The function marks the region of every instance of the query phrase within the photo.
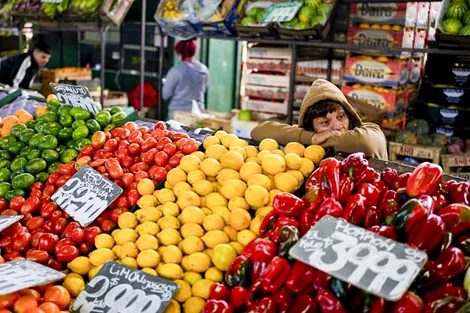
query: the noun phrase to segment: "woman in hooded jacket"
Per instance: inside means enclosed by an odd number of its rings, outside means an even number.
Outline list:
[[[168,115],[168,119],[173,119],[175,111],[191,112],[193,100],[196,102],[202,112],[204,109],[204,94],[207,89],[209,77],[209,73],[208,69],[205,65],[194,59],[197,48],[195,39],[179,41],[174,48],[175,53],[181,57],[181,62],[170,70],[167,75],[162,94],[164,100],[170,100]]]
[[[260,124],[252,130],[251,137],[258,142],[267,138],[271,138],[284,145],[290,142],[299,142],[305,145],[315,144],[327,148],[333,148],[337,151],[349,153],[362,152],[368,157],[373,157],[384,160],[388,159],[386,139],[379,126],[373,123],[364,123],[341,91],[334,84],[322,79],[317,79],[312,85],[304,99],[300,110],[299,123],[296,127],[278,122],[268,121]]]

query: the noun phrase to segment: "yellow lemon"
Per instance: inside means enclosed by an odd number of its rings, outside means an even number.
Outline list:
[[[165,204],[168,202],[174,202],[176,199],[173,190],[165,188],[163,188],[163,189],[155,191],[154,195],[161,204]]]
[[[204,278],[215,282],[222,282],[223,280],[223,272],[218,269],[219,268],[214,267],[210,267],[205,273]]]
[[[299,184],[303,183],[304,179],[305,179],[303,175],[300,171],[296,170],[289,170],[285,173],[288,174],[296,178]]]
[[[262,164],[262,160],[267,156],[272,154],[271,152],[267,150],[264,150],[260,152],[257,156],[257,160],[258,164]]]
[[[199,297],[194,297],[194,296],[188,299],[187,299],[183,305],[183,309],[185,313],[201,313],[206,303],[205,300]]]
[[[222,145],[226,147],[227,148],[229,148],[232,143],[239,138],[236,135],[232,134],[227,134],[223,136],[221,140]]]
[[[240,178],[246,182],[247,182],[250,177],[255,174],[260,174],[262,173],[262,169],[261,166],[256,163],[250,162],[243,164],[240,170],[239,175],[240,173]]]
[[[247,183],[248,187],[255,185],[261,186],[265,188],[265,189],[269,191],[272,187],[272,183],[271,179],[267,176],[262,174],[256,174],[254,175],[253,175],[249,178]]]
[[[226,198],[230,200],[231,199],[237,197],[243,197],[245,193],[247,187],[246,183],[240,180],[236,179],[232,179],[225,182],[220,190],[220,193]]]
[[[210,291],[210,289],[214,282],[206,279],[204,279],[197,281],[193,287],[192,285],[192,294],[195,296],[200,297],[204,299],[208,299]]]
[[[123,229],[118,232],[115,238],[115,242],[119,245],[122,245],[128,242],[134,242],[137,240],[138,236],[137,232],[135,230],[131,229]]]
[[[301,161],[299,171],[306,177],[310,175],[314,169],[314,164],[311,160],[304,158]]]
[[[195,272],[202,273],[206,271],[211,265],[211,261],[209,256],[204,253],[200,252],[196,252],[188,256],[187,262],[190,270]]]
[[[120,258],[121,260],[126,258],[129,257],[133,258],[137,257],[138,253],[139,253],[139,249],[138,249],[136,244],[134,243],[125,243],[125,244],[121,246],[120,253]]]
[[[165,263],[172,263],[177,264],[181,263],[183,256],[182,252],[177,246],[173,245],[170,245],[166,247],[165,246],[164,253],[162,253],[162,258]]]
[[[286,155],[290,153],[292,153],[296,154],[301,157],[303,157],[304,156],[305,146],[297,142],[290,142],[285,146],[284,151]]]
[[[182,210],[182,212],[179,217],[180,220],[182,224],[189,223],[191,223],[202,224],[204,220],[205,216],[205,214],[199,207],[195,206],[188,206]]]
[[[222,231],[218,230],[208,231],[204,236],[201,237],[206,247],[211,248],[213,248],[219,244],[223,243],[227,243],[231,242],[227,234]]]
[[[208,158],[206,159],[200,163],[200,169],[205,175],[209,177],[213,177],[217,176],[220,171],[223,167],[222,166],[218,160],[213,158]]]
[[[91,262],[90,261],[87,257],[83,256],[79,256],[67,264],[68,269],[69,269],[73,272],[81,275],[85,275],[91,270],[92,266]]]
[[[248,229],[251,223],[251,217],[247,210],[246,210],[239,208],[238,209],[234,209],[231,213],[230,218],[230,225],[239,231],[239,230]]]
[[[228,224],[230,221],[230,210],[225,206],[217,206],[212,209],[212,213],[221,216],[224,221],[225,224]]]
[[[120,259],[120,255],[121,245],[115,245],[112,249],[112,250],[116,257]]]
[[[239,172],[233,169],[229,169],[225,168],[226,169],[222,169],[217,176],[217,182],[222,185],[227,181],[233,179],[240,179],[240,177]]]
[[[176,203],[172,202],[166,202],[162,207],[162,212],[164,216],[177,216],[180,212],[179,206]]]
[[[187,191],[192,191],[192,187],[186,182],[177,182],[173,188],[173,192],[177,198],[178,197],[184,192]]]
[[[229,147],[231,150],[234,147],[239,147],[243,148],[247,146],[248,146],[248,142],[246,140],[240,139],[239,140],[238,138],[231,142],[231,143]]]
[[[185,254],[191,254],[196,252],[200,252],[204,251],[205,247],[203,242],[199,237],[193,236],[192,236],[185,238],[182,242],[182,249]]]
[[[196,156],[201,160],[199,161],[203,161],[205,158],[205,154],[201,151],[196,151],[190,154]]]
[[[237,208],[239,208],[247,210],[249,209],[249,205],[246,201],[243,194],[243,196],[239,197],[234,197],[229,200],[228,207],[230,211],[232,211]]]
[[[322,147],[318,145],[311,145],[307,147],[304,152],[304,157],[310,160],[314,163],[317,164],[322,160],[326,153],[323,147]]]
[[[113,250],[102,248],[96,250],[91,252],[89,255],[89,260],[92,265],[95,266],[103,265],[104,264],[108,261],[113,261],[117,258],[116,257],[112,251]]]
[[[283,158],[285,157],[285,153],[283,151],[279,150],[274,150],[270,152],[273,154],[275,154],[282,157]]]
[[[241,156],[242,154],[242,156],[245,161],[246,157],[246,153],[244,149],[238,146],[233,146],[235,147],[231,147],[230,150],[231,151],[239,153]]]
[[[158,274],[155,269],[151,268],[144,268],[143,267],[142,272],[145,272],[146,273],[154,276],[158,276]]]
[[[298,184],[298,180],[294,177],[286,173],[280,173],[275,176],[274,181],[276,188],[284,192],[288,192],[290,193],[294,192],[297,188],[299,183]]]
[[[167,264],[159,263],[157,267],[157,272],[160,277],[167,279],[173,280],[182,279],[183,277],[183,269],[177,264]]]
[[[193,223],[187,223],[183,225],[180,230],[181,235],[183,238],[187,238],[191,236],[202,237],[204,234],[204,230],[199,224]]]
[[[166,180],[169,184],[169,185],[173,187],[177,182],[185,182],[187,178],[186,172],[180,168],[172,168],[167,174]]]
[[[147,222],[156,222],[161,218],[163,214],[161,210],[159,208],[153,207],[147,207],[149,208],[140,209],[140,214],[137,214],[137,211],[134,213],[139,221],[142,223]]]
[[[207,207],[212,210],[214,207],[219,206],[227,206],[228,202],[226,198],[221,194],[216,192],[215,192],[206,196],[206,207]]]
[[[139,230],[138,232],[140,236],[147,235],[147,234],[150,235],[154,236],[160,231],[159,227],[156,223],[152,222],[146,222],[140,225],[139,226]]]
[[[179,166],[179,167],[187,173],[194,170],[198,170],[201,161],[200,160],[197,156],[191,155],[185,155],[181,160]]]
[[[257,157],[250,157],[246,158],[245,162],[248,163],[248,162],[252,163],[259,164]]]
[[[260,217],[262,220],[267,214],[273,210],[273,207],[271,206],[266,206],[257,209],[255,215]]]
[[[278,149],[279,147],[278,143],[274,140],[269,138],[261,141],[259,145],[259,150],[262,151],[267,150],[269,151]]]
[[[243,245],[244,246],[245,246],[257,237],[255,233],[253,231],[249,230],[241,230],[237,235],[237,241]]]
[[[203,145],[203,146],[206,151],[211,145],[220,144],[220,140],[217,137],[213,136],[209,136],[204,140]]]
[[[164,312],[162,313],[181,313],[181,307],[179,303],[176,300],[172,299],[168,306],[166,308]]]
[[[101,266],[94,267],[89,271],[88,276],[89,280],[92,280],[101,269],[103,266],[104,265],[99,265]]]
[[[224,169],[225,168],[232,169],[238,172],[244,163],[244,159],[243,156],[239,153],[234,151],[230,151],[221,157],[220,162]]]
[[[259,216],[255,216],[252,220],[249,229],[250,230],[258,236],[260,235],[259,231],[262,221],[262,217],[258,215]]]
[[[137,218],[133,213],[129,212],[124,212],[119,216],[118,221],[119,228],[124,229],[134,229],[138,224],[138,222]]]
[[[149,195],[153,194],[154,190],[154,186],[155,187],[153,183],[150,179],[144,178],[137,184],[137,191],[138,191],[140,195]]]
[[[65,279],[62,285],[65,289],[66,288],[72,297],[75,298],[85,289],[85,283],[83,279],[72,277],[73,278],[69,278]]]
[[[220,140],[224,137],[223,136],[227,135],[227,132],[223,131],[224,130],[220,130],[218,131],[213,135],[216,137]]]
[[[193,185],[193,187],[196,193],[201,196],[206,196],[214,191],[214,188],[213,183],[207,180],[197,180]]]
[[[294,153],[289,153],[284,157],[286,164],[287,168],[292,170],[296,170],[300,168],[301,158],[300,156]]]
[[[179,195],[177,202],[176,202],[180,209],[183,209],[189,206],[194,206],[199,207],[201,203],[200,204],[200,199],[198,195],[195,192],[191,191],[186,191]]]
[[[148,234],[144,234],[138,238],[136,242],[137,247],[140,251],[149,250],[147,249],[157,250],[159,246],[158,243],[158,241],[156,237]]]
[[[243,249],[243,244],[242,246],[239,242],[233,241],[228,244],[236,251],[237,255],[240,255]]]
[[[217,160],[219,162],[223,155],[224,155],[228,152],[227,148],[222,145],[218,145],[216,144],[208,147],[205,152],[207,158],[211,158]],[[214,175],[210,175],[208,176],[212,176]]]
[[[266,205],[269,201],[269,195],[268,191],[264,187],[257,185],[252,185],[247,188],[245,194],[245,198],[248,204],[253,207],[256,208],[262,207]],[[292,177],[290,175],[286,174],[290,177]]]
[[[161,244],[166,246],[173,245],[177,245],[182,239],[179,232],[177,230],[170,228],[168,228],[163,230],[156,236]]]
[[[183,279],[191,285],[194,285],[198,280],[202,279],[202,278],[201,274],[191,271],[186,271],[184,274],[184,275]]]
[[[274,175],[285,172],[286,168],[286,164],[285,159],[280,156],[275,154],[271,154],[264,157],[261,164],[262,164],[262,169],[269,174]]]
[[[206,231],[217,230],[223,230],[223,228],[225,225],[225,223],[223,219],[220,215],[214,214],[210,214],[204,218],[203,225],[203,226]]]
[[[155,207],[157,204],[157,200],[155,196],[151,195],[144,195],[146,196],[142,196],[137,202],[137,204],[141,209],[149,207]]]
[[[269,203],[272,204],[273,200],[276,194],[277,195],[279,193],[283,192],[282,191],[278,189],[273,189],[269,191],[269,196],[270,198]]]
[[[246,146],[243,148],[246,154],[246,158],[252,158],[257,156],[258,154],[258,149],[257,151],[256,147],[249,145],[251,146]]]
[[[99,249],[100,248],[104,248],[111,249],[113,248],[115,243],[113,237],[107,234],[99,234],[99,235],[95,237],[95,247]]]
[[[230,241],[232,241],[236,240],[237,236],[237,231],[231,226],[229,225],[224,227],[223,231],[228,237]]]
[[[168,228],[175,229],[179,229],[180,227],[180,223],[178,219],[176,217],[172,216],[165,216],[159,220],[158,223],[162,231],[163,230]]]
[[[139,253],[136,260],[139,267],[143,268],[147,267],[152,268],[157,266],[160,261],[160,255],[154,250],[144,250]]]
[[[237,256],[237,254],[235,250],[228,244],[220,244],[213,248],[213,254],[211,258],[213,265],[222,271],[227,271],[227,270],[233,261]]]
[[[174,297],[175,300],[181,303],[184,303],[187,299],[191,297],[192,295],[191,287],[189,283],[183,280],[176,280],[174,281],[177,285],[178,283],[179,288],[178,291]]]
[[[190,171],[187,176],[187,180],[189,184],[194,185],[197,181],[204,180],[205,180],[206,177],[204,173],[200,170],[192,170],[194,171]]]

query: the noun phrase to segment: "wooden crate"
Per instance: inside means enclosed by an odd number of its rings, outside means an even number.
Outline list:
[[[441,149],[436,147],[430,147],[404,144],[395,142],[389,142],[389,159],[392,161],[399,161],[399,156],[410,157],[429,160],[436,164],[440,164]]]
[[[466,179],[470,179],[470,171],[464,169],[467,167],[470,167],[470,154],[446,154],[442,155],[442,165],[444,172],[449,174],[455,176],[461,177]],[[461,171],[458,170],[461,169]]]

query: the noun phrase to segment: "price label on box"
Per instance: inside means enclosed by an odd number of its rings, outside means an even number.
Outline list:
[[[107,262],[97,274],[86,286],[85,290],[81,292],[70,308],[72,313],[85,313],[98,312],[102,313],[123,312],[134,312],[157,313],[164,312],[171,300],[175,295],[179,288],[177,284],[172,282],[114,262]]]
[[[290,251],[290,255],[294,258],[321,270],[339,279],[349,283],[368,292],[391,301],[399,300],[407,290],[427,260],[427,256],[425,252],[418,250],[349,223],[344,220],[326,216],[321,219],[315,226],[310,229]]]
[[[124,190],[118,186],[89,166],[84,166],[52,196],[52,200],[54,201],[76,221],[83,227],[90,225]]]
[[[0,264],[0,295],[6,295],[27,288],[29,288],[57,281],[63,279],[66,275],[58,271],[42,265],[38,263],[27,260],[18,260],[16,261],[11,261],[6,263]]]
[[[87,88],[82,86],[68,85],[66,84],[50,83],[50,86],[60,102],[73,107],[77,107],[82,108],[90,112],[94,116],[100,111],[94,102]]]
[[[22,215],[14,215],[12,216],[0,216],[0,231],[1,231],[7,228],[16,222],[20,221],[24,216]]]
[[[296,15],[304,3],[295,1],[296,2],[289,2],[273,4],[267,9],[261,21],[265,23],[272,22],[287,22],[292,20]]]

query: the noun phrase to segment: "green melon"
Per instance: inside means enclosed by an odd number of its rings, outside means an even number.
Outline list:
[[[312,16],[311,22],[311,26],[313,27],[318,25],[322,25],[325,23],[325,19],[324,16],[314,16],[313,18]]]
[[[318,15],[325,16],[323,17],[328,17],[330,14],[332,9],[332,5],[328,3],[324,3],[317,7],[317,11]]]
[[[453,4],[457,3],[465,5],[468,10],[468,8],[467,1],[465,0],[455,0],[450,3]],[[470,1],[469,2],[470,4]]]
[[[315,8],[319,6],[323,3],[323,0],[304,0],[304,3],[309,6]]]
[[[458,35],[463,36],[470,36],[470,25],[468,25],[464,27],[459,31]]]
[[[455,35],[459,33],[463,26],[462,22],[459,19],[451,18],[443,21],[441,26],[443,31],[448,34],[452,34]]]
[[[463,3],[452,3],[454,4],[450,4],[446,11],[446,18],[452,19],[453,18],[458,19],[462,19],[468,9],[467,5]]]
[[[313,17],[316,15],[316,9],[310,6],[302,6],[298,14],[298,18],[300,21],[301,22],[308,23],[311,19]]]
[[[462,20],[463,24],[466,25],[470,25],[470,11],[467,11],[467,12],[464,16]]]
[[[300,22],[295,25],[295,29],[299,30],[303,30],[308,29],[310,28],[310,24],[307,22]]]
[[[259,11],[256,17],[257,22],[261,23],[264,15],[265,14],[265,10],[264,9],[261,11]]]
[[[286,27],[291,28],[295,27],[299,22],[299,21],[295,16],[291,21],[283,23],[281,24]]]
[[[240,25],[243,26],[249,26],[253,24],[256,24],[257,23],[255,18],[251,17],[247,17],[243,18],[240,22]]]
[[[246,11],[246,16],[249,17],[251,17],[256,18],[257,16],[260,12],[264,12],[265,10],[262,8],[258,7],[255,7],[251,8],[247,13]]]

